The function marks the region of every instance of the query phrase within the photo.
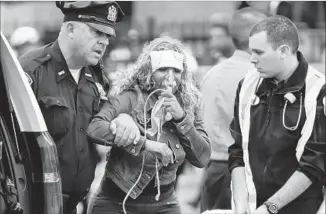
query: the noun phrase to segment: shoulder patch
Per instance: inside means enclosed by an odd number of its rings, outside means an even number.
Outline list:
[[[24,71],[33,72],[40,66],[52,58],[51,55],[46,53],[44,49],[44,47],[41,48],[36,50],[35,50],[26,54],[25,54],[19,58],[19,61]]]
[[[23,73],[25,73],[25,77],[26,77],[29,84],[30,85],[32,85],[33,81],[33,80],[30,75],[26,72]]]

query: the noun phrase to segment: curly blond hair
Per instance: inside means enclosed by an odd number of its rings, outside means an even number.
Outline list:
[[[123,71],[118,71],[114,91],[111,95],[117,96],[124,91],[137,87],[144,92],[149,93],[152,89],[151,78],[153,73],[152,71],[150,55],[151,51],[172,50],[183,54],[184,58],[183,65],[184,71],[182,72],[182,76],[180,85],[175,95],[183,109],[188,112],[193,112],[195,108],[200,108],[201,97],[200,93],[196,87],[192,77],[192,72],[188,69],[187,57],[193,57],[191,52],[177,39],[166,36],[162,37],[159,37],[144,45],[142,52],[135,63],[133,67],[130,68]]]

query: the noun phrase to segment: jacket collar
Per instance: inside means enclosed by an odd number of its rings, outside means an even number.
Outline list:
[[[289,78],[289,79],[284,81],[284,80],[276,84],[273,78],[265,79],[262,82],[256,93],[259,97],[267,93],[272,89],[274,90],[276,94],[285,94],[289,92],[291,92],[298,91],[302,89],[305,83],[305,81],[308,69],[308,64],[306,60],[304,58],[301,52],[297,51],[297,56],[299,63],[298,67],[296,69],[293,73]]]

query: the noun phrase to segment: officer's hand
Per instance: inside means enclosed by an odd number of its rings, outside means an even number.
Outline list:
[[[155,141],[147,140],[146,139],[145,146],[145,150],[152,151],[150,152],[155,152],[158,156],[159,160],[160,159],[164,166],[166,166],[170,163],[174,163],[174,159],[172,150],[169,148],[167,144]]]
[[[160,96],[161,97],[165,97],[165,99],[163,103],[163,105],[165,108],[165,113],[169,112],[175,120],[178,120],[184,117],[185,112],[184,111],[180,105],[177,99],[171,92],[167,90],[168,91],[163,92]]]
[[[125,147],[133,143],[137,144],[140,138],[140,133],[139,129],[136,124],[132,118],[132,117],[127,114],[121,113],[123,114],[120,114],[111,122],[110,127],[111,132],[115,135],[114,142],[117,146],[121,147],[121,146]]]

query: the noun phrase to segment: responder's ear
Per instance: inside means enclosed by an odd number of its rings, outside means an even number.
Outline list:
[[[288,57],[289,55],[290,53],[291,55],[291,48],[287,45],[284,44],[284,45],[279,46],[280,55],[281,59],[284,59]]]

